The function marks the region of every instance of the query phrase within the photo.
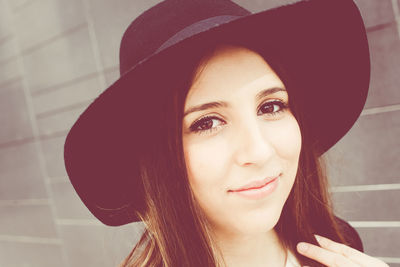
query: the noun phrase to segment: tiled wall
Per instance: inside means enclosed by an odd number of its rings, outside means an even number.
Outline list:
[[[147,0],[0,0],[0,215],[0,267],[52,267],[117,266],[136,241],[142,228],[141,224],[133,224],[118,228],[105,227],[96,221],[79,200],[68,180],[63,164],[63,144],[67,131],[77,117],[93,98],[118,78],[118,52],[120,39],[124,30],[133,18],[159,1]],[[382,258],[393,266],[400,266],[400,163],[400,89],[400,0],[357,0],[368,29],[372,63],[372,78],[369,96],[363,113],[353,129],[327,155],[337,213],[356,227],[364,242],[365,249],[368,254]],[[290,0],[237,0],[236,2],[253,11],[258,11]]]

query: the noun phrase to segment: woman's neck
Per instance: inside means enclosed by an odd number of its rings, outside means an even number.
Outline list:
[[[248,234],[238,233],[234,235],[230,234],[229,236],[222,234],[216,235],[216,241],[222,254],[227,267],[245,267],[252,266],[256,267],[260,266],[285,266],[286,258],[286,251],[283,247],[276,232],[273,229],[263,234]]]

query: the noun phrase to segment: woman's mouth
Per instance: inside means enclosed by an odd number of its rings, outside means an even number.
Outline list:
[[[263,198],[275,191],[275,190],[278,185],[279,179],[278,179],[281,175],[276,176],[278,177],[266,178],[265,179],[258,181],[252,182],[241,187],[237,189],[231,190],[227,192],[249,199],[253,199],[254,200]]]

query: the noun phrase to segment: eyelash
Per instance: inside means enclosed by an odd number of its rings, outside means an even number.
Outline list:
[[[196,133],[200,134],[204,134],[211,133],[218,129],[223,125],[227,123],[218,117],[214,116],[206,116],[204,117],[199,119],[194,122],[190,127],[190,131]],[[288,105],[284,102],[280,100],[275,100],[273,101],[268,101],[259,106],[257,114],[258,115],[266,115],[274,117],[288,109]],[[205,129],[199,129],[200,126],[204,125],[204,123],[209,122],[214,120],[222,121],[222,125],[218,125],[218,126]],[[266,113],[262,113],[260,114],[261,108],[267,105],[279,106],[279,110],[277,111],[270,112]]]

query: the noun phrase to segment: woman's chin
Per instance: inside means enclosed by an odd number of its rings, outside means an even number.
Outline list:
[[[233,220],[229,227],[231,229],[231,233],[236,235],[240,234],[245,235],[255,235],[269,232],[275,227],[280,217],[280,213],[273,214],[269,213],[260,213],[254,214],[244,216],[237,220]]]

